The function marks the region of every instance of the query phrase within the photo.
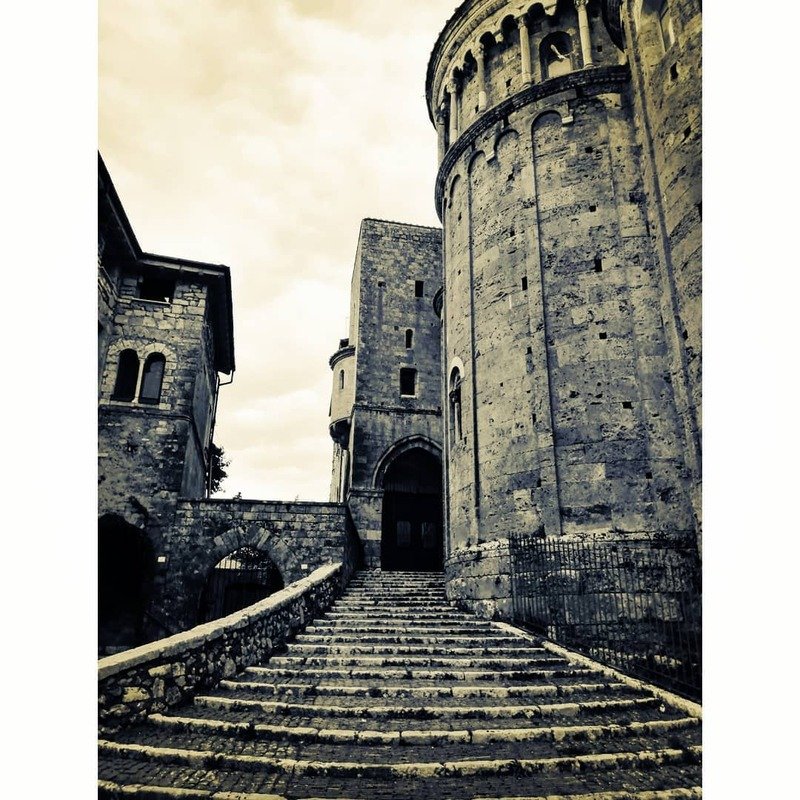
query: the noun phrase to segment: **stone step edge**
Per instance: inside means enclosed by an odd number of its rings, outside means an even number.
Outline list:
[[[469,686],[449,687],[369,686],[365,685],[345,686],[326,684],[278,684],[262,682],[223,679],[218,684],[218,688],[231,691],[260,691],[271,689],[272,694],[287,694],[309,696],[365,697],[375,698],[418,696],[432,699],[462,697],[486,697],[501,698],[533,696],[564,696],[579,693],[615,692],[629,688],[624,682],[584,683],[562,685],[558,684],[537,684],[506,687]]]
[[[471,631],[460,634],[417,633],[405,631],[399,631],[395,633],[355,631],[344,633],[302,633],[293,638],[293,643],[309,645],[315,644],[356,645],[362,644],[369,645],[384,643],[404,646],[417,645],[426,646],[436,644],[451,644],[462,646],[458,643],[486,642],[502,646],[520,645],[519,638],[488,633],[477,635]],[[481,646],[475,643],[475,647]]]
[[[111,797],[136,797],[148,800],[172,800],[177,797],[186,800],[287,800],[284,796],[268,794],[218,792],[211,790],[191,789],[135,784],[121,784],[102,780],[97,782],[99,790],[107,792]],[[522,796],[501,798],[485,796],[475,797],[471,800],[696,800],[703,797],[701,787],[638,791],[636,792],[620,791],[575,795]],[[329,798],[306,798],[302,800],[329,800]],[[339,798],[339,800],[355,800],[355,798]]]
[[[637,791],[614,791],[575,795],[521,796],[507,797],[481,796],[472,798],[472,800],[696,800],[702,797],[702,787],[696,787]],[[324,800],[320,798],[316,800]]]
[[[454,646],[442,647],[421,644],[397,645],[386,643],[365,644],[327,643],[313,643],[293,642],[288,645],[288,655],[358,655],[393,656],[397,655],[420,656],[439,656],[446,652],[455,656],[474,657],[490,657],[495,656],[509,658],[525,658],[530,656],[550,654],[545,648],[520,646],[511,647],[500,645],[496,648],[481,645],[460,647]]]
[[[332,728],[294,727],[246,722],[232,722],[221,720],[154,714],[147,718],[154,726],[183,731],[201,731],[206,733],[233,737],[241,735],[250,739],[292,741],[317,744],[408,745],[484,744],[535,741],[542,740],[560,742],[574,738],[584,741],[626,738],[682,731],[700,726],[698,718],[688,717],[676,720],[655,720],[644,722],[633,722],[625,724],[555,726],[531,728],[474,728],[458,730],[426,730],[390,731]]]
[[[702,705],[669,691],[633,677],[582,654],[539,636],[534,635],[522,629],[508,623],[492,621],[492,625],[499,629],[525,637],[552,653],[567,659],[572,663],[601,672],[607,676],[625,683],[632,688],[649,693],[659,698],[666,704],[688,715],[702,719]]]
[[[410,666],[440,668],[464,669],[492,665],[491,669],[500,670],[506,668],[513,670],[530,666],[538,664],[542,665],[563,664],[569,663],[565,657],[544,657],[538,658],[468,657],[460,658],[412,656],[403,654],[384,655],[356,654],[352,656],[340,655],[294,655],[289,653],[271,657],[270,662],[279,666],[287,665],[336,667],[340,666],[365,667],[391,667]]]
[[[500,678],[508,678],[512,675],[530,678],[565,677],[598,675],[600,671],[581,668],[572,668],[568,664],[566,668],[519,670],[500,672],[493,670],[459,670],[435,669],[404,669],[400,668],[378,669],[355,667],[348,669],[342,668],[320,669],[294,669],[256,665],[245,668],[243,674],[259,674],[286,677],[296,677],[303,676],[311,678],[322,677],[348,679],[373,678],[384,679],[398,678],[412,680],[429,680],[433,681],[450,680],[458,681],[473,680],[483,680],[487,683],[495,683]]]
[[[507,759],[396,763],[342,762],[308,761],[241,754],[229,754],[177,748],[165,748],[100,740],[99,745],[100,753],[116,757],[143,759],[207,769],[216,769],[229,767],[245,771],[279,772],[285,774],[394,779],[408,777],[424,778],[501,775],[520,775],[578,773],[690,763],[699,763],[703,747],[695,745],[686,748],[529,759]]]
[[[226,708],[235,711],[246,711],[254,709],[273,714],[300,715],[307,717],[322,717],[337,716],[342,717],[381,718],[385,717],[421,719],[434,718],[504,718],[508,719],[525,718],[529,719],[555,715],[576,716],[586,713],[626,710],[645,707],[651,707],[659,702],[657,698],[637,698],[605,701],[507,706],[373,706],[366,705],[356,706],[313,705],[201,695],[194,698],[194,705],[214,709]]]
[[[270,794],[233,792],[138,784],[120,784],[113,781],[103,780],[98,780],[99,797],[136,797],[148,800],[173,800],[177,798],[184,800],[287,800],[284,796]]]

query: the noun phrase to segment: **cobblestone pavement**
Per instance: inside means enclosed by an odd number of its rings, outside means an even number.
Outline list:
[[[286,653],[243,672],[183,706],[100,740],[99,791],[100,798],[180,798],[322,800],[559,800],[674,800],[700,797],[701,721],[684,706],[607,670],[549,648],[540,640],[454,610],[446,601],[441,574],[361,572],[353,580],[342,598],[289,645]]]

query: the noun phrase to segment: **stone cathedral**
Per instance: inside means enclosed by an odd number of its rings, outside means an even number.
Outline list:
[[[110,654],[214,619],[344,558],[373,570],[443,572],[448,599],[489,619],[512,618],[513,534],[592,545],[606,541],[657,542],[665,549],[699,544],[701,520],[701,0],[463,0],[435,40],[425,78],[427,110],[438,141],[439,167],[431,193],[442,229],[365,218],[358,234],[352,278],[350,326],[330,359],[332,386],[329,427],[334,449],[330,501],[314,503],[208,498],[213,431],[220,389],[235,369],[232,300],[228,267],[145,253],[139,245],[106,169],[100,164],[99,473],[100,650]],[[263,579],[235,579],[244,564],[258,564]]]

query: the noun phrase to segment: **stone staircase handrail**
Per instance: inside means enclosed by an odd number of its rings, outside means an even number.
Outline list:
[[[98,660],[98,702],[101,729],[117,729],[152,713],[167,709],[192,696],[197,689],[207,688],[245,668],[266,659],[309,622],[329,607],[342,590],[343,563],[322,566],[301,580],[240,611],[159,640]]]

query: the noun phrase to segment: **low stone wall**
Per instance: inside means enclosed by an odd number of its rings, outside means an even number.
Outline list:
[[[324,612],[341,593],[346,576],[345,566],[340,563],[320,567],[308,576],[246,609],[176,635],[99,660],[98,693],[100,731],[116,730],[151,713],[160,712],[191,698],[198,690],[205,689],[255,663],[262,663],[317,616]]]
[[[461,608],[471,611],[483,618],[512,620],[511,568],[510,553],[508,540],[501,539],[454,551],[445,562],[445,577],[447,597]]]
[[[147,630],[146,639],[156,639],[177,631],[186,630],[202,621],[198,617],[201,596],[208,577],[218,562],[242,546],[250,546],[267,554],[277,566],[286,587],[325,564],[344,563],[347,571],[353,537],[346,507],[342,504],[330,503],[212,499],[208,500],[182,500],[178,502],[173,523],[155,550],[158,560],[153,598],[148,609],[148,622],[160,621],[160,627],[153,624]]]

